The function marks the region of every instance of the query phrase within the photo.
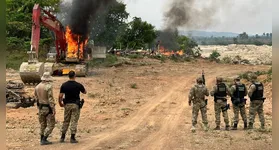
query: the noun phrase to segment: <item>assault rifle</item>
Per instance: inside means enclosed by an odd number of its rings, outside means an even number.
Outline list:
[[[205,86],[205,81],[204,70],[202,70],[202,75],[203,83]]]
[[[205,81],[204,70],[202,70],[202,75],[203,83],[205,86]],[[204,107],[207,105],[208,101],[208,99],[205,99],[205,106]]]

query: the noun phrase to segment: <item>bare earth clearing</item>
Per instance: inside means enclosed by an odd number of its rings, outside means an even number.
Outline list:
[[[239,131],[224,131],[224,125],[222,117],[222,131],[216,131],[212,130],[215,126],[215,122],[213,102],[213,98],[209,96],[208,113],[209,123],[211,130],[204,132],[201,127],[201,119],[199,115],[198,129],[196,133],[191,133],[191,107],[188,106],[187,99],[189,89],[194,85],[196,77],[200,75],[202,69],[204,69],[206,77],[206,83],[210,90],[215,83],[215,76],[231,77],[247,71],[267,71],[271,66],[239,65],[217,64],[202,60],[185,63],[177,63],[169,61],[162,63],[158,60],[151,59],[147,59],[134,60],[141,65],[132,65],[99,69],[93,69],[91,77],[83,78],[78,78],[77,81],[83,83],[87,89],[88,95],[81,95],[86,101],[80,117],[77,136],[78,144],[74,144],[69,143],[69,131],[66,139],[66,143],[61,144],[58,142],[60,137],[60,131],[63,119],[63,110],[57,103],[56,126],[53,132],[49,138],[55,144],[47,146],[39,146],[39,125],[37,115],[37,107],[13,109],[6,109],[6,147],[9,149],[18,149],[35,150],[39,149],[58,150],[90,150],[113,149],[137,149],[141,150],[150,149],[181,150],[189,149],[193,150],[204,149],[237,149],[266,150],[272,150],[272,87],[271,83],[265,83],[265,95],[267,99],[264,105],[267,131],[263,132],[258,131],[259,125],[259,120],[257,116],[255,129],[246,131],[242,130],[244,122],[240,121]],[[67,80],[67,77],[55,77],[54,88],[54,94],[57,99],[60,85]],[[19,79],[18,73],[8,71],[6,79]],[[230,119],[232,119],[233,113],[232,108],[229,112]],[[33,93],[32,87],[28,87],[27,90]],[[136,88],[132,88],[131,84],[136,84]],[[142,65],[143,61],[147,65]]]
[[[241,59],[246,59],[252,64],[258,65],[259,64],[271,64],[272,60],[272,46],[265,45],[261,46],[249,45],[239,45],[234,44],[226,46],[214,45],[200,45],[201,50],[203,50],[202,55],[202,56],[207,57],[211,54],[213,50],[216,50],[221,54],[220,59],[222,59],[225,57],[229,57],[233,58],[237,56],[241,56]]]

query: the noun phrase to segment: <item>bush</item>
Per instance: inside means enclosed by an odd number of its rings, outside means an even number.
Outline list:
[[[127,58],[134,59],[140,59],[144,58],[142,55],[138,54],[132,54],[127,56],[129,57]]]
[[[232,58],[227,56],[223,58],[222,61],[224,63],[228,64],[232,63]]]
[[[248,71],[244,73],[239,75],[239,77],[243,79],[250,80],[250,74],[254,72]]]
[[[89,62],[89,67],[103,66],[108,67],[109,67],[116,63],[118,60],[116,56],[111,54],[107,54],[105,59],[94,59]]]
[[[192,59],[189,57],[184,57],[183,60],[187,62],[190,62]]]
[[[266,78],[265,82],[271,82],[272,80],[272,67],[268,70],[267,75],[267,80]]]
[[[169,58],[175,62],[179,62],[179,58],[177,56],[173,55]]]
[[[18,70],[22,62],[27,62],[28,60],[28,56],[27,51],[14,51],[10,52],[6,51],[7,56],[6,57],[6,68],[11,68],[17,70]]]
[[[219,57],[221,56],[219,52],[216,50],[215,50],[210,54],[209,59],[212,61],[219,61]]]
[[[167,58],[165,57],[167,56],[162,56],[160,57],[161,63],[165,63]]]
[[[136,89],[137,89],[137,85],[138,84],[134,83],[130,85],[131,88]]]
[[[243,79],[250,80],[250,75],[253,74],[258,75],[256,76],[267,75],[267,79],[263,81],[266,82],[270,82],[272,79],[272,68],[271,68],[267,71],[258,71],[254,72],[248,71],[244,73],[239,75],[239,77]]]

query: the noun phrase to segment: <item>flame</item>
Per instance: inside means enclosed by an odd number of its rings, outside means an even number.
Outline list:
[[[185,53],[183,53],[183,50],[179,50],[181,51],[178,51],[175,53],[181,56]]]
[[[163,46],[160,46],[159,49],[159,53],[165,56],[167,56],[176,55],[174,54],[181,56],[184,54],[183,50],[178,51],[174,52],[173,50],[171,51],[166,50]]]
[[[76,58],[83,59],[83,53],[84,47],[87,43],[88,41],[88,37],[85,41],[85,42],[79,44],[81,36],[76,34],[72,33],[72,31],[68,25],[66,28],[66,39],[68,46],[67,54],[67,58]]]

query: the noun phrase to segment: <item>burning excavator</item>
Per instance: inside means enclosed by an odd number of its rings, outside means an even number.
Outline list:
[[[49,72],[53,75],[66,75],[69,71],[74,70],[77,76],[86,76],[88,70],[88,66],[85,59],[85,46],[87,45],[88,37],[83,37],[72,32],[69,26],[66,27],[66,30],[57,18],[48,11],[45,10],[40,7],[39,4],[35,4],[33,10],[33,14],[32,19],[33,23],[32,27],[31,48],[32,49],[28,52],[29,58],[28,62],[23,62],[20,67],[20,76],[24,84],[34,84],[39,83],[44,72]],[[40,32],[40,26],[41,24],[50,30],[54,32],[55,36],[55,50],[47,54],[47,62],[39,62],[38,59],[39,48]]]

